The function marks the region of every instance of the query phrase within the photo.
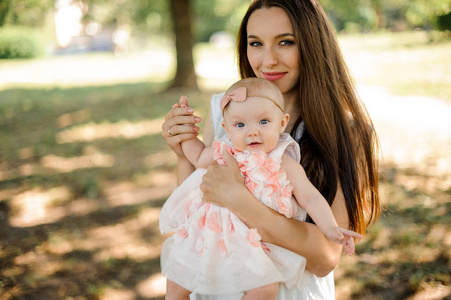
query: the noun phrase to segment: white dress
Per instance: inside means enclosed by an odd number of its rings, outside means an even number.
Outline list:
[[[277,299],[334,299],[334,284],[332,272],[324,278],[319,278],[305,270],[305,258],[283,248],[267,243],[260,243],[258,234],[248,228],[234,215],[226,209],[217,207],[213,205],[203,205],[198,202],[190,202],[191,210],[187,218],[194,224],[202,223],[202,217],[213,212],[216,222],[208,226],[208,220],[203,222],[209,230],[205,230],[199,236],[198,226],[183,226],[187,210],[186,203],[180,200],[199,196],[193,186],[199,186],[205,169],[198,169],[181,186],[176,189],[171,197],[176,198],[180,201],[167,201],[167,208],[163,207],[160,222],[160,228],[164,231],[176,231],[176,234],[164,243],[161,256],[162,268],[162,273],[193,292],[189,299],[206,300],[224,300],[241,299],[242,291],[275,282],[281,282]],[[226,135],[221,125],[222,114],[219,108],[219,101],[222,95],[215,95],[212,99],[212,115],[216,136],[225,139]],[[299,149],[293,150],[293,146],[298,146],[289,136],[284,135],[278,147],[272,153],[273,157],[280,157],[287,147],[291,156]],[[305,220],[306,213],[295,203],[291,202],[292,211],[285,214],[290,216],[300,220]],[[186,244],[186,240],[194,236],[193,240]],[[271,207],[282,213],[279,207]],[[191,187],[192,191],[187,191],[187,186]],[[218,223],[221,228],[215,228]],[[177,207],[177,203],[184,203]],[[301,129],[298,134],[303,134]]]
[[[308,276],[303,276],[306,262],[302,256],[275,245],[261,242],[261,238],[256,229],[249,229],[243,222],[227,209],[202,202],[202,193],[199,187],[206,169],[199,169],[194,172],[174,191],[164,205],[160,213],[160,231],[175,234],[165,242],[162,258],[162,273],[171,280],[191,291],[198,293],[219,295],[246,291],[272,283],[283,282],[291,288],[300,288],[307,283]],[[289,218],[305,220],[306,213],[298,204],[292,194],[292,187],[281,167],[281,157],[285,153],[298,161],[300,160],[299,147],[289,134],[284,133],[280,136],[277,146],[270,153],[242,151],[234,150],[227,137],[222,141],[217,140],[212,144],[215,150],[214,159],[221,163],[223,151],[231,150],[245,179],[246,185],[256,198],[266,205]]]

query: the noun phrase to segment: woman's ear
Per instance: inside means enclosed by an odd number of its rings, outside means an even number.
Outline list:
[[[282,117],[281,123],[280,134],[284,132],[288,124],[290,117],[290,115],[288,114],[284,114],[283,119]]]

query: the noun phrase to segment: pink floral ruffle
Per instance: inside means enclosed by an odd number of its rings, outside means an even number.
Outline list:
[[[252,192],[254,196],[266,205],[289,218],[293,217],[294,211],[293,204],[291,200],[293,189],[286,177],[286,173],[280,168],[281,164],[281,158],[277,157],[272,157],[262,151],[251,152],[246,150],[242,152],[232,148],[222,141],[215,140],[213,144],[214,152],[214,159],[220,164],[224,165],[225,162],[222,156],[223,150],[227,151],[233,155],[238,163],[241,172],[245,179],[245,183],[248,189]]]

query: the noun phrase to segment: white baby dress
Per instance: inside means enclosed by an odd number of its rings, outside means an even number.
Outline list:
[[[202,193],[199,187],[206,169],[198,169],[179,186],[174,191],[162,208],[160,215],[160,230],[164,233],[175,233],[164,242],[161,257],[162,274],[187,289],[197,294],[220,295],[238,293],[275,282],[283,282],[288,289],[298,289],[307,284],[309,276],[304,276],[305,258],[285,249],[269,243],[263,243],[256,229],[250,229],[232,213],[225,208],[202,203]],[[212,145],[215,149],[215,159],[220,163],[222,151],[227,150],[233,154],[239,165],[247,186],[254,196],[268,206],[289,218],[305,220],[306,213],[292,196],[292,189],[284,171],[280,170],[281,156],[286,153],[299,162],[300,157],[298,144],[287,134],[283,133],[275,149],[268,154],[261,152],[237,151],[231,148],[228,140],[217,141]]]

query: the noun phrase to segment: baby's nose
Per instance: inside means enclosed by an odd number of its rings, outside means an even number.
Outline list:
[[[259,133],[259,131],[255,128],[250,128],[248,131],[248,136],[257,136]]]

